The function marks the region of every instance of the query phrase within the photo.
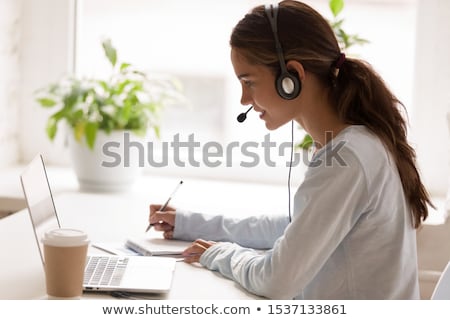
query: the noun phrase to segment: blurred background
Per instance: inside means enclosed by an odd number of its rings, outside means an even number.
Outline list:
[[[261,143],[268,132],[255,113],[250,112],[244,124],[236,123],[236,116],[247,109],[240,105],[240,85],[233,72],[229,57],[229,36],[233,27],[252,7],[262,2],[253,0],[230,0],[226,1],[190,0],[0,0],[0,167],[4,168],[17,163],[26,163],[38,153],[43,153],[50,164],[68,166],[69,160],[64,135],[58,135],[53,143],[45,135],[45,125],[51,111],[39,107],[34,98],[36,90],[69,74],[101,77],[111,72],[101,47],[101,41],[109,37],[117,49],[121,60],[129,62],[151,73],[165,74],[176,77],[183,85],[189,105],[172,106],[164,110],[161,121],[161,141],[171,142],[176,133],[185,142],[192,133],[198,142],[215,141],[225,145],[235,141],[241,144],[249,141]],[[433,195],[445,195],[448,188],[449,166],[449,137],[446,120],[450,107],[450,42],[450,2],[446,0],[347,0],[341,14],[346,31],[369,40],[368,44],[352,47],[347,54],[357,56],[371,63],[408,110],[410,141],[417,151],[419,163],[426,185]],[[180,169],[173,166],[146,169],[155,174],[176,174],[182,169],[184,175],[282,183],[286,181],[286,165],[281,165],[268,169],[264,163],[250,170],[240,170],[238,163],[243,155],[237,152],[233,154],[232,167],[224,165],[214,168],[186,166]],[[304,1],[319,11],[328,19],[332,18],[327,0]],[[270,139],[279,143],[290,141],[290,126],[270,133]],[[301,140],[304,133],[296,127],[295,140]],[[150,135],[148,141],[156,140]]]

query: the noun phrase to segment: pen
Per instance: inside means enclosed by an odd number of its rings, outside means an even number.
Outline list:
[[[164,204],[159,210],[161,212],[165,210],[170,201],[177,191],[179,187],[180,187],[182,183],[183,185],[183,181],[181,180],[172,193]],[[154,224],[152,224],[150,223],[146,229],[145,232],[148,232],[150,229]]]

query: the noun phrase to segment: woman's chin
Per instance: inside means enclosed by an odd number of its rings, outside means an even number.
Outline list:
[[[264,119],[266,128],[271,131],[278,129],[280,127],[286,123],[284,123],[276,122],[268,120],[269,119]]]
[[[276,125],[270,122],[267,122],[266,120],[265,124],[266,128],[271,131],[278,129],[280,126],[281,125]]]

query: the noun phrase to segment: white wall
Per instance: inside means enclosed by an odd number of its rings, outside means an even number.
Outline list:
[[[21,12],[22,1],[14,0],[2,0],[0,3],[0,102],[0,167],[4,167],[18,160],[18,121],[19,93],[18,91],[20,78],[19,61],[20,50],[19,49],[21,30],[20,26],[21,20],[20,12]]]
[[[412,139],[416,147],[420,167],[426,184],[432,194],[444,195],[447,189],[450,173],[448,148],[449,144],[449,135],[446,123],[446,115],[450,110],[450,2],[446,0],[420,0],[418,10],[417,40],[415,70],[414,103],[414,110]]]
[[[49,142],[45,132],[46,122],[51,110],[44,110],[35,102],[36,90],[58,80],[62,76],[72,70],[73,58],[73,16],[74,4],[73,0],[23,0],[22,18],[21,65],[22,82],[20,87],[21,99],[19,140],[21,159],[27,162],[38,153],[44,153],[49,162],[57,163],[67,156],[64,148],[62,135],[53,143]]]

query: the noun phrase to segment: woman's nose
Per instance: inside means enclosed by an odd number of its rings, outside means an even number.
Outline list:
[[[249,105],[253,104],[252,98],[248,91],[243,88],[242,87],[242,92],[241,101],[240,101],[242,105]]]

